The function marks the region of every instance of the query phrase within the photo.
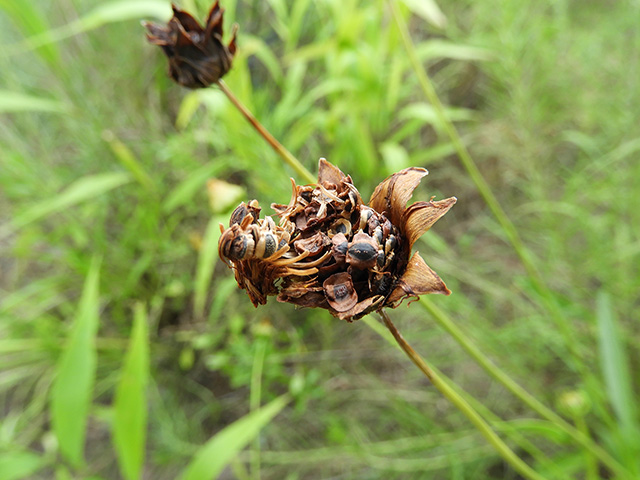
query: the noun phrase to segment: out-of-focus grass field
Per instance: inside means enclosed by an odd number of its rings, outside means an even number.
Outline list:
[[[161,51],[145,42],[140,19],[168,19],[170,5],[162,1],[0,0],[0,386],[0,479],[136,479],[208,478],[216,463],[227,466],[221,479],[521,479],[473,427],[375,328],[375,319],[346,324],[321,311],[301,310],[274,301],[256,310],[217,256],[218,225],[241,200],[257,198],[268,214],[270,202],[288,203],[293,174],[216,88],[190,92],[170,83]],[[431,170],[413,198],[458,196],[458,204],[418,242],[418,250],[454,293],[449,297],[429,297],[429,305],[443,311],[501,370],[601,447],[620,468],[615,472],[553,422],[540,416],[485,372],[419,302],[388,312],[415,349],[474,398],[471,402],[515,452],[546,479],[640,478],[640,421],[638,408],[640,329],[640,5],[637,1],[497,0],[439,2],[413,1],[401,5],[420,59],[486,181],[515,226],[543,282],[528,273],[457,156],[448,133],[423,94],[387,2],[375,0],[224,0],[226,30],[240,23],[239,53],[225,82],[277,138],[313,172],[322,155],[350,174],[366,199],[384,176],[411,165]],[[205,189],[210,177],[241,185],[241,193],[212,208]],[[184,0],[180,5],[204,18],[209,1]]]

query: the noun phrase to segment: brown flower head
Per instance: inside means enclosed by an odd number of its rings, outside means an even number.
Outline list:
[[[417,252],[410,256],[414,242],[456,203],[455,197],[439,201],[417,202],[407,207],[407,203],[420,181],[428,172],[421,168],[407,168],[385,179],[375,190],[368,205],[364,204],[350,177],[325,160],[320,159],[318,184],[299,186],[292,180],[293,192],[289,205],[271,204],[280,219],[278,226],[270,217],[259,219],[260,208],[257,201],[242,204],[233,212],[229,229],[221,226],[222,234],[219,244],[219,254],[235,272],[239,286],[247,290],[254,305],[266,303],[266,296],[277,295],[278,300],[306,307],[320,307],[328,310],[336,317],[350,321],[387,306],[395,308],[406,298],[428,293],[451,294],[443,282],[427,265]]]
[[[204,88],[216,82],[230,70],[232,62],[236,49],[236,39],[237,25],[234,26],[230,43],[225,46],[222,41],[223,31],[223,11],[216,0],[211,8],[204,28],[188,13],[178,8],[172,4],[173,14],[167,25],[145,22],[149,42],[161,47],[169,60],[169,74],[172,79],[181,85],[190,88]]]

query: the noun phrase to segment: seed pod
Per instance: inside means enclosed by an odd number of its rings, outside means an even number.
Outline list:
[[[342,218],[334,222],[329,229],[328,234],[330,238],[337,234],[343,234],[346,236],[350,236],[352,229],[351,223],[347,219]]]
[[[271,232],[264,232],[258,239],[255,248],[254,256],[258,258],[266,258],[271,256],[277,251],[278,247],[278,241],[275,235]]]
[[[358,298],[353,286],[353,282],[349,273],[343,272],[329,276],[323,283],[323,287],[326,299],[331,307],[338,312],[345,312],[351,309],[357,304]]]
[[[353,240],[349,245],[346,258],[347,263],[348,263],[355,268],[363,270],[373,268],[377,261],[379,248],[377,242],[370,236],[364,233],[360,232],[355,235]]]
[[[387,178],[375,190],[368,205],[364,205],[351,179],[334,166],[321,159],[317,184],[298,186],[292,181],[292,198],[288,204],[272,204],[281,221],[277,224],[269,217],[260,220],[257,202],[239,206],[233,213],[231,227],[222,232],[219,247],[220,255],[234,271],[239,286],[247,291],[254,305],[264,304],[268,295],[278,295],[278,300],[299,306],[326,308],[333,316],[352,322],[371,312],[387,307],[395,308],[405,299],[428,293],[450,293],[440,278],[431,270],[417,253],[411,256],[411,249],[416,240],[456,203],[455,197],[440,201],[416,202],[407,207],[411,194],[427,171],[420,168],[408,168]]]
[[[389,235],[385,243],[385,253],[388,254],[396,248],[397,242],[395,235]]]
[[[329,238],[321,232],[317,232],[316,234],[310,237],[294,241],[293,244],[297,252],[300,253],[309,252],[309,256],[314,256],[324,252],[327,246],[331,245]]]
[[[166,25],[148,22],[144,22],[147,32],[147,38],[150,43],[160,46],[169,60],[169,74],[172,79],[179,84],[189,88],[204,88],[216,82],[230,70],[236,49],[236,40],[237,24],[233,29],[231,41],[226,45],[222,42],[223,28],[223,11],[216,0],[210,11],[204,28],[190,14],[173,5],[173,16]]]
[[[255,223],[258,221],[261,208],[259,206],[257,200],[253,200],[247,204],[243,201],[232,213],[230,218],[229,225],[231,226],[235,224],[241,224],[243,219],[248,215],[250,215],[253,217],[253,221],[250,223]]]
[[[364,206],[360,208],[360,219],[358,228],[362,231],[363,230],[367,227],[369,219],[373,216],[374,212],[374,210],[368,207]]]
[[[251,234],[243,233],[237,224],[233,226],[233,227],[225,231],[221,236],[219,243],[219,252],[221,257],[232,260],[242,260],[253,256],[255,248],[255,242],[253,237]]]
[[[347,239],[344,234],[340,233],[333,236],[332,241],[332,254],[337,264],[342,264],[345,262],[348,248],[348,243]]]

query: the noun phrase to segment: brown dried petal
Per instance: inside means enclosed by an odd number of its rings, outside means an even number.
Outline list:
[[[174,4],[172,4],[173,16],[187,32],[193,32],[201,34],[204,33],[204,29],[202,28],[194,17],[187,12],[179,8]],[[212,12],[214,8],[218,8],[218,2],[214,2],[216,3],[212,6]]]
[[[277,297],[277,301],[285,303],[290,303],[302,307],[319,308],[327,308],[327,301],[323,292],[308,292],[298,296],[289,295],[288,292],[281,292]]]
[[[394,308],[398,306],[403,299],[411,296],[417,299],[419,295],[433,293],[439,293],[447,295],[451,293],[444,283],[434,271],[428,267],[420,255],[416,252],[410,260],[408,265],[403,275],[397,283],[395,288],[384,303]]]
[[[401,223],[398,225],[403,232],[408,240],[408,249],[410,250],[415,242],[440,218],[457,202],[456,196],[450,198],[434,202],[416,202],[406,209],[402,217]]]
[[[318,183],[326,183],[331,184],[338,185],[342,180],[347,178],[341,170],[337,167],[330,163],[324,158],[319,158],[319,164]]]
[[[346,320],[350,322],[363,316],[378,308],[380,304],[384,299],[384,296],[380,295],[376,296],[370,297],[361,302],[357,303],[353,308],[345,312],[338,313],[337,317],[343,320]]]
[[[351,274],[344,272],[332,275],[323,282],[323,287],[326,299],[331,307],[338,312],[345,312],[351,309],[357,304],[358,298],[352,283]]]
[[[297,252],[300,253],[307,251],[309,252],[309,256],[314,256],[322,252],[329,245],[331,245],[331,241],[329,239],[325,234],[321,232],[317,232],[316,234],[310,237],[302,239],[296,240],[293,244]]]
[[[207,18],[206,27],[206,32],[208,36],[212,34],[216,34],[221,38],[223,34],[223,14],[224,10],[219,7],[219,3],[217,0],[212,6],[210,10]]]
[[[386,213],[386,215],[394,225],[401,226],[401,218],[407,203],[411,197],[414,190],[420,182],[422,178],[428,174],[427,169],[415,167],[410,167],[392,175],[379,184],[372,195],[369,204],[372,208],[380,213]]]

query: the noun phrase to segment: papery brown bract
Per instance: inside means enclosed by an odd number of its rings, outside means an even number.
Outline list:
[[[455,197],[439,201],[417,202],[407,207],[407,203],[420,181],[428,172],[421,168],[408,168],[388,177],[375,190],[368,205],[364,204],[350,177],[324,159],[320,159],[318,184],[298,186],[292,179],[292,198],[288,205],[271,204],[280,219],[278,227],[269,218],[257,219],[259,208],[255,200],[251,211],[244,203],[233,212],[231,226],[222,232],[220,254],[234,270],[239,286],[247,290],[254,305],[265,302],[268,295],[277,295],[278,300],[304,307],[317,307],[326,309],[339,318],[351,321],[387,306],[395,309],[404,299],[428,293],[451,294],[443,282],[427,265],[417,252],[411,257],[412,247],[418,238],[456,203]],[[241,257],[229,258],[229,242],[258,244],[262,235],[278,235],[283,243],[277,254],[267,258]]]
[[[236,49],[236,39],[237,25],[234,26],[231,39],[228,45],[224,45],[222,40],[223,32],[223,12],[217,0],[211,8],[204,27],[199,24],[191,15],[172,4],[173,16],[166,25],[148,22],[143,23],[148,32],[147,37],[150,43],[160,46],[168,58],[169,62],[169,76],[179,84],[189,88],[204,88],[216,82],[230,70]]]

